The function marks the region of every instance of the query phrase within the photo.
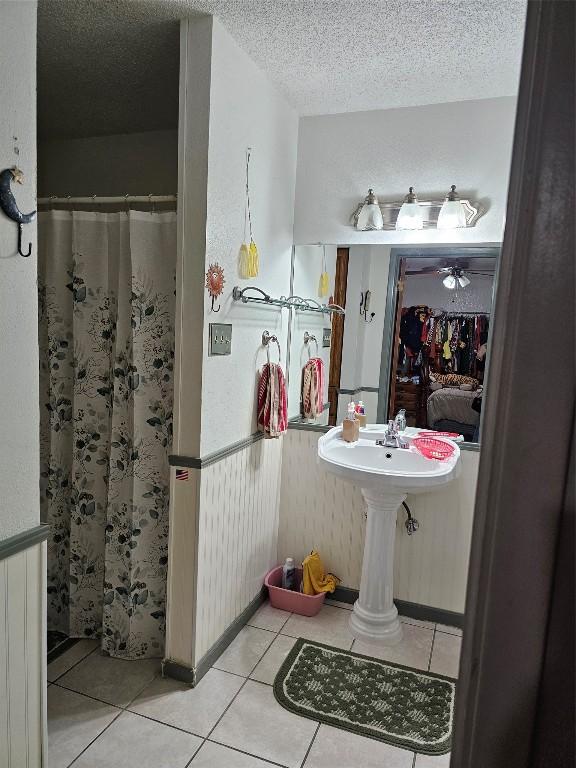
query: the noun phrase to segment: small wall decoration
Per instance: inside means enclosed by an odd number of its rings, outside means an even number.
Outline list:
[[[249,279],[258,275],[259,271],[259,254],[257,246],[253,239],[251,206],[250,199],[249,170],[252,148],[247,148],[246,153],[246,176],[245,197],[244,239],[239,252],[239,276],[243,279]],[[250,243],[247,243],[247,226],[249,231]]]
[[[324,244],[323,246],[322,269],[319,280],[318,289],[318,295],[320,298],[324,298],[328,295],[330,286],[329,283],[329,276],[327,271],[326,262],[326,247]]]
[[[216,312],[220,311],[220,304],[217,309],[214,306],[215,299],[222,294],[225,281],[223,268],[218,263],[210,264],[210,265],[206,273],[206,288],[212,300],[211,311]]]
[[[32,248],[30,243],[27,254],[22,251],[22,243],[23,225],[32,222],[36,215],[36,210],[28,214],[23,214],[19,209],[11,189],[12,180],[22,185],[23,181],[23,172],[15,166],[12,168],[3,170],[0,174],[0,207],[6,216],[18,223],[18,252],[22,257],[30,257]]]

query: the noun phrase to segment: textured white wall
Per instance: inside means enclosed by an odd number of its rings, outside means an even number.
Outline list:
[[[38,372],[37,243],[35,222],[25,226],[23,247],[32,242],[32,255],[26,259],[17,254],[17,225],[0,212],[0,357],[2,364],[0,375],[0,423],[2,427],[2,439],[0,445],[0,540],[39,524],[39,427]],[[25,174],[24,185],[13,185],[19,207],[26,213],[36,208],[36,2],[0,2],[0,50],[2,54],[2,73],[0,81],[0,170],[17,164]],[[14,153],[14,145],[19,147],[19,156]]]
[[[290,555],[299,561],[314,548],[320,552],[326,568],[341,577],[343,586],[359,589],[365,530],[364,505],[359,488],[321,470],[317,463],[318,433],[301,430],[290,430],[284,443],[278,550],[279,561]],[[462,451],[462,471],[459,478],[441,491],[407,497],[413,515],[420,521],[420,530],[410,538],[406,533],[403,513],[398,515],[395,555],[395,598],[462,613],[464,609],[479,453]]]
[[[361,387],[378,387],[380,370],[384,316],[386,307],[388,273],[390,258],[390,246],[369,246],[361,245],[350,247],[347,295],[347,310],[345,323],[341,375],[341,388],[350,389]],[[376,422],[378,394],[374,392],[361,392],[354,395],[341,395],[339,399],[338,419],[341,420],[345,414],[347,405],[351,398],[363,401],[368,421]],[[370,312],[376,312],[372,322],[365,322],[359,311],[360,291],[371,290]]]
[[[178,130],[168,130],[84,138],[41,141],[38,150],[38,184],[39,196],[83,196],[95,194],[101,196],[168,194],[176,194],[178,178]]]
[[[382,347],[383,328],[386,305],[390,259],[390,249],[386,246],[372,246],[370,250],[370,271],[367,286],[371,292],[371,304],[370,311],[376,312],[373,321],[365,325],[364,330],[363,364],[362,375],[362,385],[372,387],[379,387]],[[351,249],[352,255],[355,249]]]
[[[300,124],[295,219],[295,243],[326,242],[340,244],[374,243],[393,244],[422,243],[499,242],[502,238],[516,103],[513,97],[457,102],[410,108],[381,110],[302,118]],[[382,200],[400,200],[412,184],[422,198],[442,197],[454,183],[466,195],[486,202],[490,209],[474,228],[454,231],[424,230],[417,232],[357,232],[349,223],[350,215],[372,186]]]
[[[341,388],[350,389],[361,386],[377,387],[379,383],[380,360],[382,344],[383,322],[385,313],[390,250],[388,246],[352,246],[350,250],[347,293],[347,309],[345,325],[341,373]],[[360,292],[371,290],[370,312],[376,312],[372,322],[366,323],[359,310]]]
[[[224,268],[226,280],[220,313],[210,314],[210,300],[205,293],[205,317],[202,397],[203,403],[201,453],[205,455],[247,436],[256,430],[256,378],[258,369],[267,358],[261,346],[262,331],[266,329],[279,337],[284,363],[287,333],[287,310],[234,303],[231,295],[234,285],[254,284],[276,297],[289,292],[293,227],[298,121],[296,113],[216,19],[213,19],[206,240],[206,266],[216,261]],[[244,281],[238,277],[238,252],[244,236],[245,186],[245,155],[247,147],[252,147],[250,174],[253,233],[260,252],[260,274],[254,280]],[[223,357],[208,357],[208,327],[209,322],[233,323],[232,355]],[[277,352],[271,349],[272,360],[276,360]]]
[[[365,324],[359,312],[360,294],[368,288],[370,269],[370,246],[358,246],[350,250],[348,270],[346,298],[346,312],[342,353],[340,387],[348,389],[352,389],[362,386],[364,336],[365,332]]]
[[[407,307],[419,304],[424,304],[436,309],[444,309],[448,311],[483,312],[491,312],[494,279],[492,276],[470,275],[471,283],[463,289],[456,291],[447,289],[442,282],[442,277],[438,275],[424,275],[412,276],[408,275],[405,280],[405,285],[403,299],[403,306]]]

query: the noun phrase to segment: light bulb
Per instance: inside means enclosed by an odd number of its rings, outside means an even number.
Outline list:
[[[422,211],[412,187],[410,187],[409,192],[405,197],[396,221],[396,230],[418,230],[423,228],[423,220]]]
[[[470,284],[470,280],[464,275],[460,275],[457,279],[460,287],[463,288]]]
[[[449,274],[443,279],[443,283],[446,288],[451,289],[449,290],[455,289],[456,285],[456,279],[453,275]]]
[[[379,230],[383,229],[383,220],[382,213],[379,206],[377,197],[374,194],[372,189],[369,189],[368,195],[365,199],[363,206],[358,216],[356,227],[359,230]]]
[[[464,209],[455,190],[455,185],[452,185],[451,190],[448,194],[442,206],[438,216],[437,225],[437,229],[447,229],[462,228],[466,227],[466,218]]]

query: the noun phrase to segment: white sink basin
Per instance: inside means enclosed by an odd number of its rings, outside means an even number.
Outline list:
[[[453,455],[448,459],[442,461],[426,458],[414,448],[402,449],[377,446],[375,440],[384,438],[384,428],[380,425],[373,425],[361,431],[360,439],[354,443],[347,443],[341,438],[342,428],[337,426],[321,437],[318,444],[318,454],[319,462],[327,470],[364,488],[379,489],[384,491],[393,489],[413,493],[422,492],[449,482],[458,475],[460,451],[457,445],[452,442],[447,441],[454,449]],[[407,430],[403,435],[411,438],[411,433]]]
[[[447,460],[426,459],[413,446],[406,449],[378,446],[376,440],[384,438],[385,425],[369,425],[360,432],[360,439],[352,444],[342,440],[342,427],[333,428],[318,440],[318,461],[322,468],[360,487],[367,507],[367,520],[360,592],[350,619],[351,630],[356,638],[382,645],[395,645],[402,640],[402,631],[393,599],[393,581],[394,549],[397,513],[407,494],[422,493],[446,484],[458,476],[460,468],[460,450],[453,441],[445,440],[455,450]],[[402,434],[409,439],[417,435],[419,430],[409,428]]]

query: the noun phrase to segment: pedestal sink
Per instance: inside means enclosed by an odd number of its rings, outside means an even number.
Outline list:
[[[395,645],[402,639],[402,631],[393,599],[393,576],[396,521],[398,509],[408,494],[422,493],[451,482],[458,475],[460,466],[460,451],[456,443],[450,443],[455,449],[450,458],[441,461],[424,457],[413,448],[389,448],[378,445],[376,441],[384,438],[385,425],[370,425],[360,431],[360,439],[354,443],[347,443],[342,438],[342,427],[335,427],[320,438],[318,445],[318,461],[322,468],[360,487],[367,507],[367,521],[359,598],[354,605],[350,621],[351,631],[356,638],[384,645]]]

